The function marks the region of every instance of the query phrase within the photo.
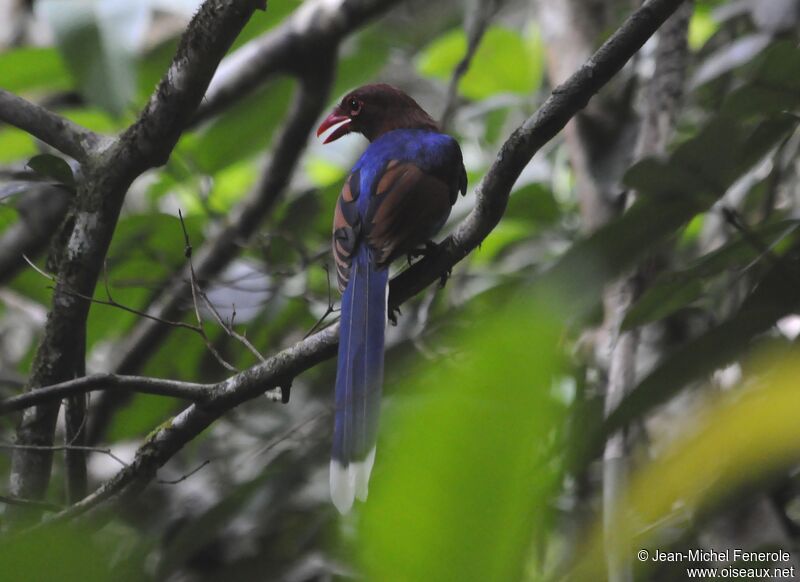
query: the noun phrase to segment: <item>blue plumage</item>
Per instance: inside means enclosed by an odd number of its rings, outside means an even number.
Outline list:
[[[466,177],[459,146],[453,138],[437,131],[435,124],[409,96],[381,85],[365,87],[350,94],[320,127],[319,133],[343,120],[373,141],[354,166],[339,197],[334,218],[333,251],[342,298],[331,470],[331,492],[334,503],[343,513],[350,509],[355,497],[366,499],[368,479],[374,459],[383,375],[385,326],[387,317],[388,267],[391,262],[425,244],[445,224],[459,191],[466,191]],[[382,117],[377,104],[396,114],[393,118]],[[332,135],[337,137],[346,133],[340,126]]]

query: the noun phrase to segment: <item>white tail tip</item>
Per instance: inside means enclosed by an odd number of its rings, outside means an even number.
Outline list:
[[[351,462],[345,468],[340,461],[332,459],[330,465],[330,490],[332,500],[338,511],[343,515],[349,512],[356,498],[362,501],[366,501],[368,494],[368,484],[375,458],[376,450],[374,446],[365,459],[358,462]]]

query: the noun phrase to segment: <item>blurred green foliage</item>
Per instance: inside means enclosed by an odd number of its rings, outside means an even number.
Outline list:
[[[357,549],[371,579],[391,581],[439,580],[489,581],[520,579],[534,538],[544,532],[552,517],[547,501],[558,488],[562,471],[555,451],[560,445],[560,434],[565,410],[551,390],[561,371],[559,305],[551,301],[515,300],[472,318],[472,328],[451,341],[452,361],[417,371],[397,389],[402,398],[387,414],[370,499],[361,518]]]
[[[540,87],[544,70],[544,49],[538,30],[532,26],[522,34],[516,31],[492,25],[486,32],[469,68],[460,83],[459,90],[466,97],[472,99],[483,99],[502,93],[532,94]],[[468,41],[463,30],[457,29],[437,39],[418,56],[417,67],[421,74],[444,80],[448,79],[466,52]]]

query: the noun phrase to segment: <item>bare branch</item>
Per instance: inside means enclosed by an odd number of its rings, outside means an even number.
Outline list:
[[[424,259],[395,280],[395,305],[400,303],[436,279],[477,245],[493,228],[503,214],[511,187],[522,169],[538,149],[558,132],[566,123],[625,63],[681,4],[682,0],[651,0],[636,12],[581,70],[555,92],[542,108],[509,138],[493,166],[478,188],[478,203],[475,210],[446,242],[443,250],[430,259]],[[260,396],[268,388],[284,385],[297,375],[333,355],[338,341],[338,325],[334,325],[269,358],[263,363],[223,381],[211,390],[211,396],[200,405],[194,403],[153,433],[140,448],[132,464],[83,500],[55,516],[56,520],[72,519],[102,505],[122,503],[138,494],[153,478],[157,470],[184,446],[225,412],[247,400]]]
[[[326,52],[334,53],[340,40],[399,2],[399,0],[309,0],[278,27],[262,36],[250,41],[222,62],[193,121],[197,123],[205,120],[242,99],[278,72],[292,72],[302,76],[312,73],[317,69],[320,56]]]
[[[217,322],[227,335],[238,341],[256,357],[262,363],[266,361],[264,356],[260,352],[244,335],[238,333],[233,327],[233,319],[236,313],[234,308],[230,324],[225,322],[218,311],[205,292],[198,288],[198,292],[200,297]],[[196,286],[196,282],[193,284]]]
[[[152,394],[177,398],[194,401],[201,401],[208,397],[210,390],[215,385],[200,384],[148,377],[132,376],[124,376],[109,374],[94,374],[44,387],[8,398],[0,401],[0,414],[21,410],[44,403],[50,402],[70,396],[101,390],[118,390]]]
[[[159,484],[166,485],[175,485],[180,483],[186,480],[192,476],[197,473],[210,463],[211,461],[207,459],[198,466],[189,472],[176,479],[172,480],[164,480],[160,479],[156,482]]]
[[[327,303],[326,310],[323,314],[306,334],[303,339],[305,339],[312,335],[321,328],[326,318],[330,315],[335,312],[334,303],[332,296],[332,287],[330,277],[329,267],[325,263],[324,268],[326,273],[327,293]]]
[[[4,230],[0,236],[0,283],[10,281],[25,265],[23,255],[35,257],[45,250],[48,241],[64,218],[70,199],[70,194],[66,189],[49,184],[31,183],[28,191],[24,193],[16,208],[20,219]]]
[[[39,106],[29,102],[7,91],[0,89],[0,120],[15,126],[29,133],[40,140],[80,162],[84,162],[98,150],[106,139],[97,134]]]
[[[54,451],[63,451],[68,452],[75,451],[79,451],[83,453],[89,452],[93,452],[107,455],[124,467],[129,466],[126,462],[113,453],[110,449],[106,448],[67,444],[63,445],[44,446],[36,445],[24,445],[8,443],[0,443],[0,449],[21,450]]]
[[[221,60],[239,33],[260,3],[256,0],[207,0],[194,17],[182,39],[171,65],[136,123],[127,130],[121,138],[124,144],[132,146],[140,160],[146,163],[147,167],[162,165],[166,162],[174,146],[198,107]]]
[[[65,507],[44,501],[26,499],[4,495],[0,495],[0,503],[8,505],[14,505],[32,508],[46,511],[55,512],[63,510]]]

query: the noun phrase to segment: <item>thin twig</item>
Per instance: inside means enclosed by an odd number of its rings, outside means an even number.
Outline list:
[[[21,506],[44,510],[45,511],[55,512],[63,510],[64,506],[44,501],[28,499],[4,495],[0,495],[0,503],[11,505]]]
[[[201,331],[198,326],[186,322],[172,321],[148,314],[147,312],[119,303],[114,300],[104,300],[91,297],[74,291],[69,289],[62,289],[62,292],[68,295],[80,298],[95,304],[116,308],[147,319],[172,327],[181,328],[200,333]]]
[[[65,294],[85,300],[95,304],[117,308],[141,317],[145,318],[173,327],[178,327],[198,332],[197,326],[183,322],[171,321],[154,316],[140,310],[119,303],[113,299],[110,292],[106,270],[107,262],[104,262],[103,276],[104,280],[106,293],[108,298],[107,300],[98,299],[69,289],[63,286],[62,290]],[[53,275],[46,272],[37,266],[26,256],[22,255],[24,260],[39,274],[43,277],[57,284],[59,283],[58,279]],[[52,290],[55,287],[47,287]]]
[[[207,459],[197,467],[188,473],[184,474],[180,478],[173,480],[163,480],[161,479],[157,480],[157,483],[165,485],[175,485],[180,483],[186,480],[192,476],[197,473],[211,462],[211,461]]]
[[[29,102],[7,91],[0,89],[0,120],[15,126],[32,135],[56,149],[81,162],[85,162],[94,152],[104,138],[99,135],[37,105]]]
[[[327,289],[327,307],[325,312],[305,335],[303,339],[306,339],[319,329],[326,318],[335,311],[332,296],[332,288],[330,278],[330,270],[326,262],[323,267],[326,273]]]
[[[440,124],[444,131],[449,127],[458,107],[458,88],[461,80],[468,71],[472,61],[492,18],[499,8],[501,0],[475,0],[473,13],[465,15],[467,34],[467,48],[464,55],[453,71],[448,87],[446,104],[441,117]]]
[[[40,445],[24,444],[0,443],[0,449],[19,450],[52,451],[74,451],[93,452],[107,455],[124,467],[128,467],[130,465],[113,453],[111,449],[98,447],[71,445]]]
[[[55,282],[56,280],[55,276],[51,274],[46,273],[45,271],[41,269],[32,262],[27,256],[23,254],[22,257],[28,264],[30,266],[38,273],[49,280]]]
[[[114,375],[110,374],[94,374],[24,392],[0,401],[0,414],[21,410],[34,406],[87,392],[117,388],[131,391],[178,398],[199,402],[205,400],[214,384],[199,384],[148,377]]]
[[[197,322],[197,326],[200,334],[206,342],[207,347],[221,365],[230,371],[238,372],[238,369],[226,361],[213,345],[206,333],[203,319],[200,312],[198,301],[198,296],[201,292],[197,283],[197,279],[193,264],[192,257],[193,250],[183,216],[179,208],[178,213],[185,243],[184,250],[184,254],[188,261],[190,278],[190,284],[193,306]]]
[[[204,291],[199,290],[199,294],[201,298],[218,323],[227,334],[241,343],[263,363],[267,360],[244,335],[240,334],[234,330],[232,324],[235,313],[235,305],[231,318],[231,324],[226,324],[217,310]]]

